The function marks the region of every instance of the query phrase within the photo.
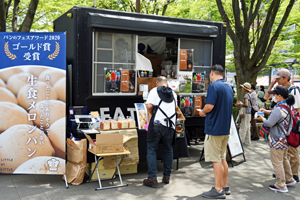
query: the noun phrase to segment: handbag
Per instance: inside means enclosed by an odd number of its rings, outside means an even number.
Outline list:
[[[256,112],[257,112],[252,106],[251,96],[249,94],[249,100],[251,107],[251,113],[252,117],[254,117]]]
[[[245,117],[246,109],[245,107],[241,107],[239,111],[239,114],[240,118],[244,118]]]
[[[265,126],[264,123],[261,127],[260,131],[260,135],[263,137],[265,142],[267,142],[268,137],[270,130],[270,128]]]

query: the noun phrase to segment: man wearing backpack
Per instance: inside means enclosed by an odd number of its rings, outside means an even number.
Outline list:
[[[281,85],[287,87],[289,91],[289,94],[294,96],[295,102],[294,107],[297,112],[300,113],[300,93],[299,88],[298,88],[294,86],[290,83],[290,77],[291,75],[288,69],[280,69],[273,78],[270,85],[265,93],[264,98],[266,100],[271,98],[271,95],[267,92],[269,91],[273,88],[277,81],[278,85]],[[293,177],[298,183],[299,181],[298,173],[299,167],[299,155],[298,148],[295,148],[291,146],[289,146],[287,155],[290,162],[291,167],[293,175]]]
[[[173,150],[172,145],[173,137],[175,132],[176,114],[177,95],[172,90],[168,85],[166,77],[161,76],[157,78],[156,87],[151,90],[148,97],[146,104],[150,117],[147,136],[147,154],[148,174],[148,178],[143,180],[143,185],[151,187],[157,187],[158,184],[157,179],[157,159],[156,154],[158,147],[159,142],[162,141],[163,151],[164,149],[163,161],[163,165],[164,169],[162,183],[169,184],[171,172],[173,161]]]

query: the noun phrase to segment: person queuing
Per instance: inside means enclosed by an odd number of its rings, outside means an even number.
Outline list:
[[[257,94],[256,93],[254,84],[251,83],[251,91],[250,95],[251,99],[250,100],[252,108],[256,111],[258,111],[259,110],[257,98]],[[256,120],[255,120],[253,115],[251,115],[251,140],[259,140],[259,137],[256,125]]]
[[[209,87],[207,92],[206,103],[203,109],[199,113],[201,117],[205,117],[205,137],[204,144],[205,162],[212,162],[214,171],[215,181],[215,185],[210,191],[202,193],[202,197],[213,199],[223,199],[230,194],[229,186],[227,184],[228,171],[228,167],[226,159],[226,150],[229,137],[232,114],[233,96],[233,91],[230,85],[225,82],[224,75],[224,68],[220,65],[215,65],[211,67],[210,76],[210,81],[212,82]]]
[[[292,129],[292,123],[289,123],[291,117],[288,111],[279,105],[284,105],[290,107],[294,104],[294,97],[288,93],[288,89],[284,86],[278,86],[273,90],[267,92],[270,94],[274,94],[277,103],[274,107],[272,112],[262,109],[260,110],[264,112],[270,114],[267,120],[262,116],[260,114],[257,119],[263,122],[264,126],[270,127],[269,135],[267,140],[270,147],[270,154],[271,160],[274,170],[276,177],[276,183],[273,185],[269,185],[269,189],[275,191],[284,193],[288,192],[287,186],[291,186],[296,184],[296,182],[293,178],[290,164],[287,157],[287,152],[289,147],[286,136]]]
[[[157,78],[156,87],[151,90],[148,97],[146,104],[147,109],[151,116],[148,128],[147,139],[147,154],[148,174],[148,178],[143,180],[143,184],[146,186],[155,187],[158,185],[157,176],[157,159],[156,155],[158,147],[159,142],[162,141],[163,149],[163,164],[164,168],[163,177],[163,183],[168,184],[170,180],[171,171],[173,163],[173,154],[172,141],[175,133],[176,113],[176,109],[177,95],[168,86],[166,77],[161,76]]]
[[[263,108],[264,107],[264,103],[266,100],[264,98],[265,93],[264,90],[265,90],[263,85],[259,86],[259,91],[257,93],[258,100],[258,104],[259,108]]]
[[[294,108],[295,108],[298,113],[300,113],[300,94],[298,88],[294,87],[293,86],[290,82],[290,78],[291,74],[290,74],[289,70],[285,69],[279,69],[276,74],[272,80],[270,85],[267,90],[265,94],[264,99],[267,100],[271,98],[271,94],[268,93],[274,86],[277,82],[279,86],[280,85],[287,87],[289,94],[293,95],[295,100]],[[299,181],[298,171],[299,169],[299,155],[298,148],[295,148],[291,146],[289,146],[288,151],[288,158],[292,169],[293,177],[298,183]]]
[[[239,101],[234,105],[237,106],[241,106],[243,107],[239,109],[246,109],[245,114],[243,118],[241,118],[241,121],[239,131],[241,142],[244,144],[250,145],[251,143],[250,123],[251,119],[251,108],[250,101],[251,97],[250,96],[251,88],[251,84],[247,82],[246,81],[243,85],[239,85],[242,87],[242,90],[245,94],[243,103],[240,101]]]

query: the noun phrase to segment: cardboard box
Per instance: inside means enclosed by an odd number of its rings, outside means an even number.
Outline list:
[[[123,133],[123,141],[124,145],[123,146],[130,151],[130,154],[125,156],[121,164],[121,166],[125,165],[129,165],[138,164],[139,160],[138,141],[138,137],[137,130],[135,129],[130,129],[124,130],[118,130]],[[116,167],[116,156],[105,156],[103,160],[104,160],[104,165],[105,169],[117,168]],[[122,157],[123,156],[118,156],[119,163]]]
[[[103,162],[103,160],[101,160],[98,165],[99,173],[101,179],[107,179],[112,178],[113,175],[115,171],[115,167],[114,169],[104,169]],[[91,176],[91,174],[95,166],[95,162],[93,163],[87,163],[86,174],[89,176]],[[95,171],[91,179],[92,180],[98,180],[98,178],[96,168]],[[102,162],[102,166],[101,164]]]
[[[108,134],[96,134],[96,145],[93,141],[90,136],[89,136],[85,134],[86,137],[89,141],[89,149],[95,153],[97,154],[106,153],[113,153],[122,152],[124,151],[123,142],[123,134],[118,132],[114,133]]]
[[[130,165],[124,165],[119,167],[121,175],[130,174],[138,173],[137,172],[137,164],[134,164]],[[118,175],[118,171],[116,174]]]

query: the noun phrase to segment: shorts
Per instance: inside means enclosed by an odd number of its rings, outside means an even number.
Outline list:
[[[229,135],[216,136],[212,135],[207,135],[207,133],[205,137],[204,146],[205,162],[221,162],[226,160],[226,150],[229,138]]]

